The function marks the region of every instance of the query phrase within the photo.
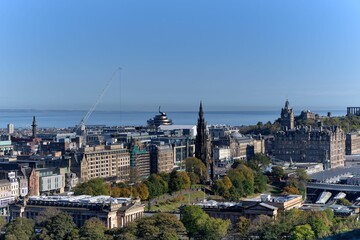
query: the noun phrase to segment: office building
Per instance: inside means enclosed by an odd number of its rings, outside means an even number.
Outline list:
[[[80,149],[79,154],[74,155],[74,157],[71,162],[71,168],[72,172],[76,173],[79,178],[80,182],[84,182],[94,178],[103,178],[106,180],[118,181],[121,182],[128,181],[130,176],[130,154],[128,150],[121,145],[113,145],[107,146],[101,145],[94,147],[85,147]]]
[[[14,124],[10,123],[7,125],[7,128],[8,134],[13,134],[14,132]]]
[[[173,150],[171,145],[165,144],[160,145],[152,144],[147,148],[149,148],[150,156],[150,169],[151,173],[159,173],[163,172],[165,173],[169,173],[173,170],[174,166]]]

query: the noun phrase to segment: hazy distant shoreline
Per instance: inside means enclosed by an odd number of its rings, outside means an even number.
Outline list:
[[[14,124],[16,129],[18,127],[25,128],[31,126],[32,116],[36,116],[39,127],[58,127],[56,128],[72,127],[78,124],[85,115],[87,111],[77,110],[34,110],[28,109],[24,110],[16,109],[0,109],[0,128],[6,128],[8,123]],[[248,125],[253,125],[260,121],[264,123],[269,121],[274,122],[280,115],[280,110],[238,110],[232,111],[225,110],[221,111],[205,111],[205,119],[210,124],[225,124],[233,126]],[[147,120],[155,116],[159,112],[155,111],[114,111],[102,110],[100,111],[94,111],[87,123],[91,125],[100,124],[110,126],[127,126],[132,125],[136,126],[145,125]],[[173,120],[174,124],[196,124],[198,111],[170,111],[166,112],[168,117]],[[344,116],[347,110],[343,110],[325,110],[313,111],[321,116],[326,116],[327,112],[331,112],[333,116]],[[295,115],[300,113],[300,111],[295,111]]]

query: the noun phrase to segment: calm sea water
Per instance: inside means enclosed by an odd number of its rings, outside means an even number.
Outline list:
[[[32,118],[35,114],[39,128],[40,127],[55,127],[59,128],[72,127],[77,125],[85,115],[87,111],[67,111],[31,110],[0,110],[0,128],[6,128],[7,124],[10,123],[14,124],[16,128],[29,128],[32,123]],[[274,122],[280,115],[280,111],[208,111],[204,113],[205,120],[210,124],[225,124],[233,126],[248,125],[256,124],[260,121],[264,123],[269,121]],[[101,111],[95,111],[88,120],[87,124],[101,124],[109,126],[135,126],[146,125],[146,121],[159,113],[155,112],[137,112]],[[167,112],[167,116],[172,119],[174,124],[196,124],[198,113],[196,112]],[[331,112],[333,116],[344,116],[347,112],[344,110],[332,110]],[[316,113],[322,116],[325,116],[329,110],[323,111],[316,111]]]

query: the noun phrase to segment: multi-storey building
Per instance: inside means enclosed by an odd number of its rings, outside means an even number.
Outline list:
[[[135,179],[131,179],[131,181],[137,181],[139,177],[140,178],[146,178],[151,175],[150,174],[150,154],[145,148],[141,149],[139,145],[133,145],[130,150],[130,160],[131,172],[134,178]]]
[[[14,132],[14,124],[10,123],[7,125],[7,133],[9,134],[13,134]]]
[[[344,166],[345,156],[345,133],[338,127],[334,126],[332,127],[321,127],[314,129],[310,127],[302,127],[290,130],[280,131],[275,134],[274,147],[274,152],[275,158],[286,161],[303,162],[318,162],[323,163],[325,168],[334,168]]]
[[[72,172],[75,172],[79,178],[80,182],[84,182],[94,178],[102,178],[110,180],[121,181],[128,181],[130,176],[130,154],[128,150],[121,145],[112,145],[108,146],[100,145],[102,146],[91,147],[87,147],[80,149],[80,153],[75,155],[73,161],[72,159],[71,168]]]
[[[35,219],[37,215],[47,209],[56,209],[67,213],[72,216],[75,223],[78,227],[82,226],[86,220],[95,217],[103,221],[107,229],[124,227],[136,219],[141,218],[144,214],[144,205],[138,200],[132,200],[129,198],[113,198],[109,196],[99,196],[93,197],[86,195],[81,195],[79,196],[42,196],[32,197],[16,204],[10,205],[10,220],[20,217],[25,217],[31,219]]]
[[[185,170],[185,160],[190,157],[193,157],[194,155],[195,149],[195,145],[193,144],[187,144],[189,143],[185,144],[173,145],[173,150],[174,164],[177,170]]]
[[[346,155],[356,155],[360,154],[360,133],[358,132],[350,132],[352,133],[347,133],[346,138]]]
[[[164,145],[159,145],[151,144],[150,146],[149,144],[150,158],[150,169],[151,173],[158,173],[162,172],[169,173],[173,170],[174,167],[173,152],[171,145],[167,145],[163,144]]]
[[[213,159],[216,161],[225,161],[231,159],[231,152],[229,147],[221,147],[215,146],[217,147],[213,148]]]
[[[10,139],[0,139],[0,155],[8,155],[13,151],[13,147],[12,143]]]
[[[64,192],[65,184],[65,174],[57,173],[53,170],[48,168],[43,168],[39,169],[32,169],[31,173],[29,177],[29,195],[32,196],[38,196],[42,194],[56,193],[60,193]]]
[[[163,142],[172,146],[174,160],[173,158],[174,167],[178,170],[185,170],[185,160],[190,157],[194,157],[195,149],[194,138],[188,135],[184,136],[172,135],[170,136],[160,136],[156,139],[159,141],[153,141],[155,144],[161,142]]]

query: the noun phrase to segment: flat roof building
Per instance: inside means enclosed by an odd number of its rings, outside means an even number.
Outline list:
[[[20,217],[25,217],[34,220],[39,213],[48,209],[56,209],[65,212],[71,216],[78,227],[81,227],[85,221],[93,217],[100,219],[108,229],[115,228],[120,228],[125,226],[144,215],[144,205],[140,203],[140,200],[132,200],[129,198],[113,198],[109,196],[97,196],[93,197],[88,195],[72,196],[34,196],[17,203],[10,205],[10,220]]]

